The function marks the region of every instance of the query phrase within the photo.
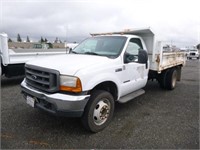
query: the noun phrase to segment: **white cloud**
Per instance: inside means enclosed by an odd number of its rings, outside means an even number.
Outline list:
[[[108,0],[92,0],[72,0],[68,1],[60,0],[12,0],[2,0],[1,20],[2,20],[0,32],[7,32],[11,37],[16,36],[18,32],[25,37],[28,35],[36,38],[42,36],[51,38],[55,37],[66,38],[66,32],[69,37],[74,36],[87,36],[92,32],[103,32],[121,30],[129,28],[147,27],[151,26],[155,30],[158,35],[158,37],[164,40],[183,42],[189,44],[197,44],[198,40],[198,31],[200,27],[200,21],[199,4],[198,0],[124,0],[114,0],[116,1]]]

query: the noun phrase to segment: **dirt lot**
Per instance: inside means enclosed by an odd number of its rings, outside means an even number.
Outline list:
[[[51,149],[73,149],[78,148],[97,149],[101,149],[105,148],[110,149],[118,149],[120,148],[135,149],[199,149],[199,67],[199,60],[189,60],[183,69],[182,76],[182,81],[177,83],[177,88],[172,91],[161,90],[156,82],[149,81],[145,89],[147,93],[125,104],[116,104],[115,115],[110,125],[106,129],[101,132],[94,134],[88,132],[81,126],[80,119],[74,118],[55,117],[33,108],[29,107],[20,93],[20,82],[24,79],[21,77],[10,79],[1,78],[1,149],[29,149],[34,148]]]

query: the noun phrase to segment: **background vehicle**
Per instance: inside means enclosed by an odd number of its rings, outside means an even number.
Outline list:
[[[30,106],[42,109],[52,114],[78,117],[82,117],[82,122],[85,128],[93,132],[98,132],[105,128],[111,120],[114,112],[115,102],[124,103],[137,97],[145,93],[146,92],[142,89],[146,84],[148,79],[156,79],[162,88],[170,90],[174,89],[176,85],[176,81],[181,79],[181,69],[185,62],[185,53],[178,51],[163,52],[163,42],[155,42],[154,34],[151,29],[141,29],[139,30],[131,30],[119,32],[90,34],[93,36],[87,39],[80,44],[69,54],[58,56],[49,57],[44,59],[38,59],[26,63],[26,76],[23,82],[21,83],[22,91],[27,102]]]
[[[48,49],[47,44],[34,44],[34,47],[31,49],[26,48],[24,49],[14,49],[16,48],[9,49],[8,46],[8,35],[4,33],[1,33],[0,36],[0,60],[1,66],[0,71],[0,75],[4,75],[7,77],[17,76],[20,75],[24,75],[24,64],[28,61],[37,58],[44,57],[52,55],[57,55],[64,54],[66,53],[66,49]],[[75,44],[70,45],[67,44],[68,47],[73,48]]]
[[[188,53],[187,54],[187,58],[190,59],[194,58],[199,59],[199,53],[197,49],[189,49]]]

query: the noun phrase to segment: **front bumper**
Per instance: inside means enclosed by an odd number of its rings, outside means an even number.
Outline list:
[[[84,109],[90,97],[90,95],[70,95],[58,93],[50,94],[42,92],[39,91],[33,88],[28,86],[24,80],[21,84],[21,89],[23,94],[25,98],[28,96],[33,97],[31,98],[35,99],[35,107],[39,108],[48,112],[52,114],[60,116],[75,117],[81,117],[84,111]]]
[[[200,56],[198,54],[192,55],[190,54],[186,56],[189,58],[198,58]]]

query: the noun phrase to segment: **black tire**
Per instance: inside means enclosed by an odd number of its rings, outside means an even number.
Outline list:
[[[169,70],[166,70],[162,72],[159,76],[158,80],[159,84],[162,89],[166,89],[166,82],[167,74]]]
[[[4,75],[3,74],[2,69],[2,64],[0,67],[1,67],[0,70],[0,76]]]
[[[100,131],[104,129],[104,128],[108,126],[113,116],[114,110],[114,101],[113,97],[109,92],[101,90],[97,90],[92,93],[89,101],[85,108],[84,113],[81,119],[82,121],[83,126],[88,130],[95,133]]]
[[[174,67],[172,70],[171,68],[167,74],[166,81],[166,89],[171,90],[172,90],[176,87],[177,75],[177,71]]]
[[[1,62],[1,56],[0,58],[0,64],[1,64],[0,68],[1,66],[0,71],[0,76],[4,75],[3,74],[3,67],[2,69],[3,66]]]

